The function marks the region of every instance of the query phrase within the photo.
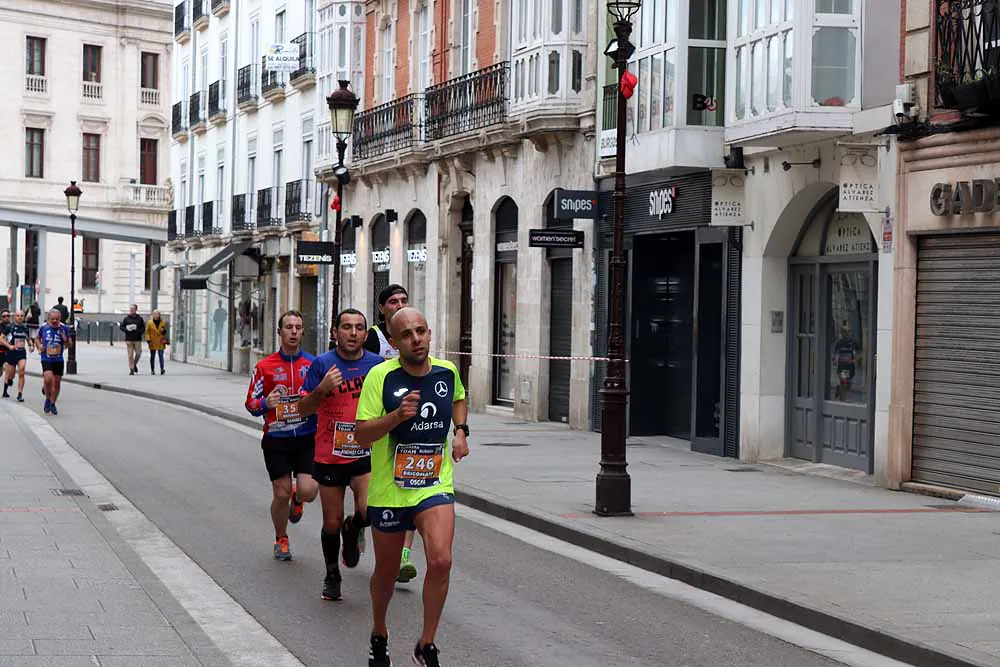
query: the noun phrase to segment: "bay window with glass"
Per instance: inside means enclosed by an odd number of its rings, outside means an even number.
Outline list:
[[[534,107],[552,107],[576,102],[583,89],[583,66],[590,46],[586,15],[586,6],[583,0],[512,0],[510,5],[511,105],[513,112],[524,111]]]
[[[831,110],[839,108],[858,109],[861,105],[861,0],[734,0],[730,15],[734,24],[729,28],[731,68],[735,75],[729,115],[731,122],[740,123],[792,111]]]

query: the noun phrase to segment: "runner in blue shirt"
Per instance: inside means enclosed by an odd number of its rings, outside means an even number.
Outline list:
[[[58,414],[56,404],[61,388],[61,381],[64,371],[64,353],[66,349],[72,346],[72,336],[69,327],[61,323],[61,313],[55,309],[48,311],[47,323],[40,327],[36,341],[41,357],[46,398],[44,409],[45,413]]]

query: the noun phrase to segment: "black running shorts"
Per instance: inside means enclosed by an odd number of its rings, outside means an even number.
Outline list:
[[[51,372],[56,376],[60,377],[64,375],[64,361],[43,361],[41,362],[43,373]]]
[[[330,487],[348,487],[353,478],[371,473],[371,457],[367,456],[348,463],[333,464],[314,462],[314,477],[320,485]]]
[[[272,437],[265,434],[262,440],[262,447],[265,463],[271,482],[292,474],[312,474],[315,445],[313,434],[294,437]]]

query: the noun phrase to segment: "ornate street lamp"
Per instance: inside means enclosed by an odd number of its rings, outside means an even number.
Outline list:
[[[71,330],[71,344],[68,357],[66,371],[68,375],[77,375],[75,312],[75,265],[76,214],[78,210],[82,190],[77,186],[76,181],[72,181],[64,192],[66,198],[67,208],[70,214],[71,228],[71,300],[68,325]]]
[[[338,161],[332,173],[337,179],[336,197],[334,202],[335,216],[334,245],[334,259],[330,323],[330,341],[333,346],[333,322],[339,311],[339,299],[341,276],[340,254],[342,238],[343,188],[350,180],[350,174],[344,162],[348,138],[353,134],[355,114],[360,100],[349,88],[350,82],[346,80],[338,80],[339,88],[327,97],[331,120],[331,129],[336,138],[336,146]]]
[[[627,97],[622,84],[627,72],[628,60],[635,48],[629,41],[632,30],[631,19],[640,8],[641,0],[607,0],[608,12],[614,20],[615,40],[604,53],[614,59],[618,77],[617,128],[614,198],[613,243],[610,271],[611,291],[609,308],[608,351],[608,366],[601,393],[602,413],[600,470],[597,476],[595,513],[600,516],[632,516],[630,497],[631,493],[630,478],[626,470],[626,410],[628,391],[625,372],[623,327],[624,293],[624,270],[623,241],[626,192],[625,163]]]

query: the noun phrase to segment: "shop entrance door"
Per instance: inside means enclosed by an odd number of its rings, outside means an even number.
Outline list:
[[[691,450],[718,456],[725,455],[722,435],[725,352],[724,346],[726,323],[725,245],[729,236],[729,229],[724,227],[702,227],[696,232],[694,326],[692,401],[691,424]]]
[[[464,385],[468,387],[472,347],[472,284],[473,252],[473,210],[470,202],[467,198],[463,207],[460,226],[461,238],[460,277],[460,347],[459,351],[463,353],[460,358],[459,363],[460,376]]]
[[[630,375],[630,435],[667,435],[687,440],[691,435],[693,365],[692,361],[695,289],[694,232],[678,232],[669,234],[635,238],[633,249]]]

